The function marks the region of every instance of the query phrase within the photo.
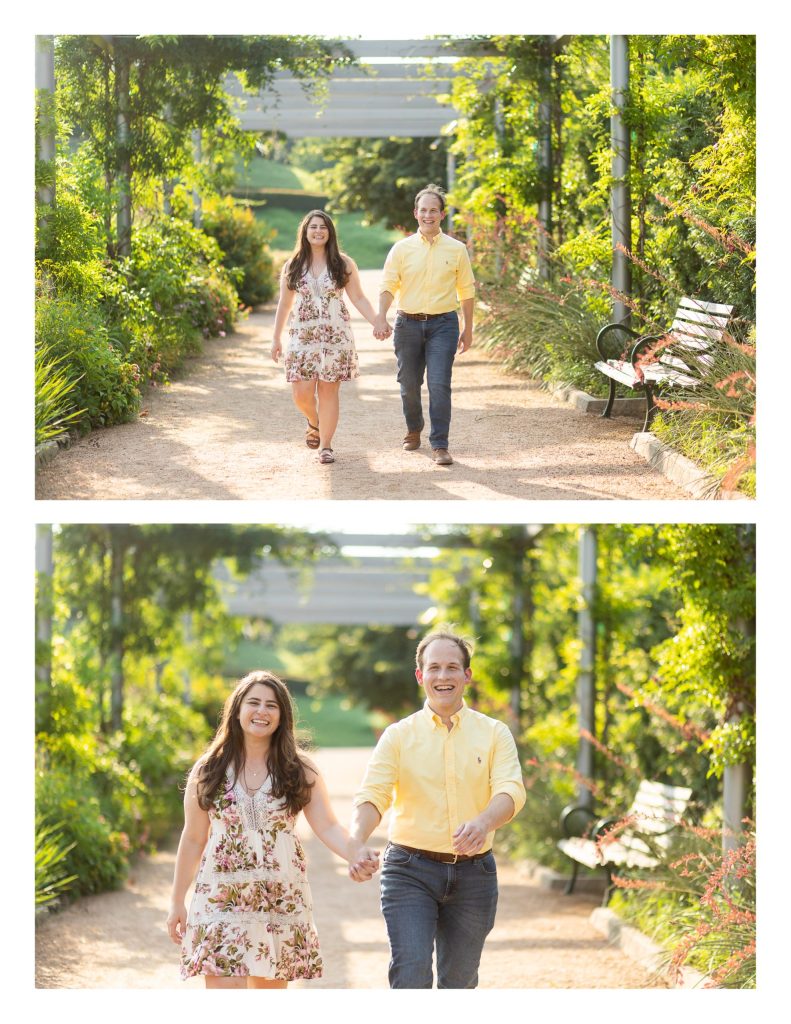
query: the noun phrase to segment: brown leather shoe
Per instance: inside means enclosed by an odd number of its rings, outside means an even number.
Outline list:
[[[443,448],[433,449],[433,457],[436,464],[441,465],[449,465],[453,464],[453,460],[448,450]]]
[[[421,443],[420,436],[420,431],[413,431],[407,433],[404,438],[402,444],[403,449],[409,451],[415,450],[419,448]]]

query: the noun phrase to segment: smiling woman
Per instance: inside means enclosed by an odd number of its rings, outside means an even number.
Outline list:
[[[258,671],[245,675],[225,702],[221,722],[214,739],[190,773],[184,800],[185,823],[178,850],[167,926],[171,939],[181,946],[181,977],[204,976],[207,988],[285,988],[289,980],[320,978],[322,965],[304,853],[293,828],[301,810],[311,828],[328,848],[351,863],[360,878],[371,878],[379,862],[336,821],[323,779],[314,764],[296,746],[292,698],[283,682],[270,672]],[[198,875],[188,915],[184,897],[197,869]]]

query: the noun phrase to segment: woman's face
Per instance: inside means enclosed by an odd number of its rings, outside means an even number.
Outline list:
[[[257,683],[250,687],[241,704],[238,717],[242,729],[246,737],[253,739],[271,738],[279,726],[281,717],[280,707],[274,690],[271,686],[261,683]]]
[[[328,226],[323,218],[317,216],[310,219],[306,231],[308,242],[313,246],[323,246],[327,244],[330,236]]]

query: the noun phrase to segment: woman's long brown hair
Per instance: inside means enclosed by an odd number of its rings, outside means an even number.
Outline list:
[[[233,766],[234,777],[238,777],[244,765],[244,735],[239,719],[239,712],[243,701],[251,688],[259,683],[269,686],[274,693],[280,710],[280,722],[271,740],[268,756],[268,768],[271,780],[271,792],[275,798],[285,798],[289,812],[295,815],[309,802],[313,782],[308,781],[306,766],[300,755],[294,732],[294,713],[292,699],[286,686],[278,677],[267,671],[259,670],[247,674],[225,701],[220,724],[212,741],[201,759],[197,782],[197,795],[199,806],[204,810],[209,810],[219,790],[224,784],[229,766]]]
[[[323,219],[328,229],[329,237],[325,248],[328,273],[336,288],[340,289],[344,288],[350,276],[338,245],[336,230],[332,220],[323,210],[312,210],[304,217],[297,232],[295,249],[287,264],[286,278],[289,289],[297,291],[305,271],[309,268],[312,256],[311,246],[307,236],[307,229],[311,220],[316,217]]]

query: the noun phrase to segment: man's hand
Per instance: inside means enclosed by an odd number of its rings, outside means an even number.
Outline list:
[[[480,852],[486,838],[487,830],[477,817],[459,826],[453,835],[453,847],[456,854],[470,855]]]
[[[379,869],[379,852],[368,847],[360,846],[355,855],[353,860],[349,862],[349,877],[358,882],[370,880],[375,872]]]
[[[466,326],[459,339],[458,348],[459,355],[471,348],[473,341],[472,328],[467,329]]]
[[[389,337],[392,333],[392,329],[385,315],[379,314],[376,318],[373,325],[373,336],[379,340],[383,340]]]

